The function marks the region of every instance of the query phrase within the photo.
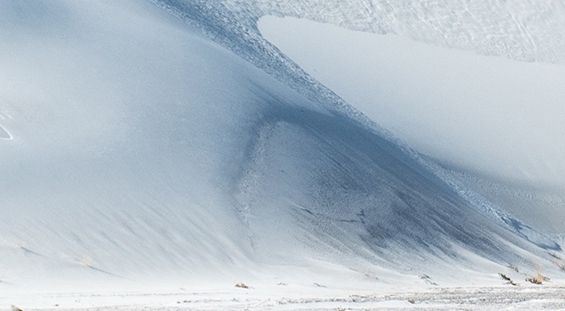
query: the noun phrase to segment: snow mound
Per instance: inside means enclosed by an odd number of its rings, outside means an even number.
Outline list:
[[[565,145],[560,136],[565,130],[560,118],[565,112],[564,108],[560,103],[565,96],[565,67],[561,65],[510,61],[499,57],[488,57],[463,51],[432,46],[396,36],[385,36],[351,31],[331,25],[290,18],[264,17],[258,22],[262,33],[303,68],[369,117],[417,150],[439,161],[457,172],[458,177],[482,192],[492,200],[541,229],[556,232],[565,230],[561,219],[565,214],[559,212],[565,190],[565,163],[563,159]],[[472,179],[491,185],[486,188]]]

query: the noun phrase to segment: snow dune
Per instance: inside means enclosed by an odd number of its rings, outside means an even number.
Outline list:
[[[498,272],[512,273],[508,265],[519,267],[518,278],[536,262],[552,273],[558,273],[549,253],[561,254],[560,244],[526,226],[468,188],[447,182],[435,165],[349,113],[355,111],[310,80],[262,41],[253,41],[254,36],[230,37],[241,25],[208,7],[206,23],[195,22],[209,37],[176,16],[197,16],[206,3],[167,1],[168,7],[138,1],[42,2],[21,0],[0,2],[0,111],[12,117],[8,122],[11,140],[0,139],[0,212],[0,288],[5,302],[34,292],[36,297],[59,297],[68,292],[105,295],[130,291],[165,293],[184,289],[217,292],[242,281],[274,291],[273,287],[290,285],[289,293],[361,289],[392,284],[417,287],[437,283],[448,285],[500,283]],[[274,63],[280,66],[281,75],[267,75]],[[214,35],[222,33],[233,41],[223,41]]]
[[[93,279],[101,278],[137,280],[140,275],[163,278],[213,274],[234,270],[245,262],[249,249],[244,228],[230,196],[231,180],[238,175],[249,133],[256,117],[270,98],[256,89],[259,84],[270,94],[281,93],[282,86],[152,5],[133,1],[116,3],[97,2],[79,3],[73,2],[39,3],[32,1],[2,2],[2,39],[1,108],[13,116],[10,127],[14,140],[2,141],[2,220],[2,271],[5,282],[26,287],[36,284],[40,288],[54,280],[71,287],[77,284],[97,286]],[[284,101],[293,102],[292,95],[284,95]]]
[[[565,95],[565,66],[540,63],[524,63],[428,45],[392,35],[383,36],[346,30],[335,26],[290,18],[284,19],[264,17],[259,24],[263,34],[306,70],[372,119],[421,152],[470,175],[477,175],[515,187],[528,190],[538,197],[549,194],[558,200],[547,199],[514,208],[512,203],[502,201],[501,205],[531,221],[541,229],[560,232],[565,228],[560,220],[565,214],[562,200],[558,199],[565,192],[565,163],[562,158],[565,153],[565,145],[560,136],[565,130],[560,116],[565,114],[565,109],[561,103]]]

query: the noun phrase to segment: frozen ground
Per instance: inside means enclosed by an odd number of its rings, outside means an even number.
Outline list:
[[[206,310],[255,310],[259,311],[280,310],[312,310],[316,311],[359,310],[502,310],[563,310],[565,306],[565,287],[544,286],[504,287],[425,288],[417,290],[413,288],[396,291],[386,289],[372,292],[367,290],[356,292],[345,290],[294,288],[290,285],[282,285],[275,288],[226,289],[219,291],[177,289],[169,292],[156,292],[148,293],[116,292],[111,294],[97,293],[87,293],[32,295],[25,298],[13,297],[11,301],[0,300],[4,306],[0,310],[11,310],[8,306],[15,301],[32,299],[36,302],[23,302],[15,306],[26,310]]]

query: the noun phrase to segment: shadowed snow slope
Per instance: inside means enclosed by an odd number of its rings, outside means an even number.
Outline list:
[[[478,0],[456,3],[445,1],[388,1],[374,0],[322,1],[294,0],[284,1],[256,0],[244,1],[224,0],[212,1],[154,0],[204,30],[215,40],[314,101],[331,105],[374,129],[370,119],[392,132],[418,151],[437,159],[468,186],[540,230],[553,233],[563,232],[565,228],[561,220],[565,214],[565,187],[563,157],[565,147],[560,139],[563,127],[559,117],[562,113],[565,24],[565,7],[562,1],[512,3],[502,0],[485,1]],[[278,30],[275,22],[265,34],[312,75],[331,88],[327,89],[311,77],[258,33],[257,20],[266,15],[298,17],[380,35],[355,33],[327,25],[322,26],[302,21],[282,26],[279,35],[272,35]],[[356,108],[367,114],[368,118],[348,106],[333,91],[337,92]],[[312,63],[303,60],[312,54]],[[376,130],[382,135],[389,137],[383,130]],[[266,23],[262,22],[262,30],[267,31]]]
[[[561,116],[565,114],[565,108],[562,104],[565,93],[565,66],[557,64],[517,62],[498,57],[479,55],[465,51],[437,47],[396,36],[354,32],[336,26],[289,18],[285,19],[266,17],[259,22],[263,34],[312,75],[379,124],[392,132],[415,149],[462,171],[461,177],[474,187],[490,194],[492,200],[541,229],[556,232],[564,232],[565,203],[562,198],[565,193],[565,143],[561,137],[565,130]],[[532,24],[543,22],[533,19]]]
[[[511,218],[465,188],[439,177],[436,167],[345,114],[314,103],[155,6],[141,1],[62,1],[44,2],[15,0],[0,2],[0,106],[2,127],[13,139],[0,139],[0,211],[0,270],[3,290],[80,290],[89,287],[110,289],[123,283],[157,286],[180,280],[199,285],[205,278],[233,282],[251,274],[302,276],[297,272],[331,266],[325,272],[380,266],[411,275],[412,269],[441,272],[481,263],[484,268],[496,264],[530,265],[531,259],[544,263],[545,251],[560,251],[560,246]]]

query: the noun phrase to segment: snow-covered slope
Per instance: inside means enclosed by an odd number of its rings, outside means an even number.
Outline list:
[[[298,36],[290,36],[286,28],[279,37],[291,38],[291,45],[302,51],[292,50],[271,36],[275,43],[311,74],[370,117],[418,150],[439,159],[469,186],[540,229],[550,232],[562,232],[564,211],[563,154],[564,147],[558,135],[563,132],[560,120],[563,68],[540,63],[562,64],[565,59],[565,4],[561,1],[510,2],[501,0],[485,1],[479,0],[454,3],[447,1],[398,1],[362,0],[336,1],[276,1],[262,0],[244,1],[225,0],[219,1],[245,28],[254,29],[257,20],[266,15],[301,18],[336,25],[345,29],[392,36],[398,39],[349,33],[346,41],[333,41],[348,32],[327,27],[313,41],[306,38],[312,29],[300,29]],[[427,104],[432,97],[436,103],[428,108],[442,110],[447,102],[458,101],[455,90],[462,88],[461,95],[473,93],[464,100],[482,102],[478,107],[493,106],[489,111],[468,106],[447,109],[444,114],[432,114],[438,117],[451,113],[448,117],[456,124],[434,125],[429,117],[413,122],[415,112],[404,114],[416,102],[405,93],[415,97],[423,92]],[[400,66],[404,68],[391,76],[410,81],[416,81],[415,76],[430,82],[417,86],[418,94],[406,83],[398,83],[388,91],[381,82],[384,77],[374,71],[392,69],[391,64],[403,57],[408,57]],[[466,124],[477,123],[477,119],[488,119],[485,131],[496,128],[493,134],[471,134]],[[455,140],[447,139],[440,151],[429,142],[438,140],[433,135],[444,137],[464,135],[452,150],[445,148]],[[462,50],[491,57],[486,62],[471,54],[441,48]],[[417,130],[412,130],[390,124],[410,121]],[[349,76],[339,83],[351,85],[347,90],[328,80],[337,81],[342,74]],[[417,56],[418,61],[410,56],[415,47],[429,57]],[[536,64],[518,64],[492,59],[492,55],[514,61]],[[369,102],[367,93],[379,99],[386,98],[386,102]],[[325,65],[317,72],[311,71],[313,63]],[[385,109],[394,121],[384,119],[381,109]],[[311,56],[315,61],[309,65],[300,60]],[[379,45],[380,52],[372,50],[370,41]],[[392,41],[407,43],[391,49]],[[419,61],[435,68],[424,70]],[[401,104],[401,109],[388,109],[395,103]],[[454,97],[438,89],[431,84],[439,85]],[[360,58],[369,58],[374,65],[369,65]],[[332,38],[324,44],[315,44],[328,37]],[[307,46],[311,52],[298,56]],[[502,71],[508,71],[511,78],[505,78]],[[452,153],[465,153],[465,159]],[[404,45],[404,52],[394,53]],[[454,60],[460,64],[450,68]],[[405,79],[400,76],[403,72],[408,75]],[[394,93],[402,88],[402,95]],[[441,81],[442,73],[447,81]],[[375,119],[375,111],[381,116]],[[352,100],[352,91],[357,98]]]
[[[2,54],[1,93],[2,126],[12,139],[2,139],[2,176],[0,180],[2,215],[2,272],[5,282],[30,285],[37,279],[72,281],[74,273],[134,278],[140,275],[190,275],[221,274],[243,265],[251,248],[242,222],[231,194],[246,158],[246,147],[252,138],[257,120],[266,106],[284,102],[289,108],[300,101],[291,91],[149,3],[131,2],[110,3],[94,1],[87,3],[68,1],[48,3],[29,1],[2,2]],[[99,270],[84,270],[84,262]],[[77,278],[88,284],[90,276]]]
[[[471,181],[483,177],[497,185],[491,189],[491,198],[541,229],[556,232],[564,232],[565,204],[561,198],[565,193],[565,145],[561,137],[565,130],[561,117],[565,112],[562,101],[565,96],[565,66],[556,64],[518,62],[496,57],[489,57],[463,51],[438,47],[391,35],[385,36],[351,31],[335,26],[294,19],[263,18],[260,23],[263,34],[314,76],[368,116],[416,149],[465,173],[467,181],[482,190],[489,190]]]
[[[453,285],[480,279],[491,279],[508,264],[530,268],[532,259],[550,270],[549,252],[561,252],[560,245],[523,224],[460,183],[450,175],[393,138],[310,77],[260,37],[256,28],[246,28],[253,20],[250,14],[245,21],[216,2],[162,1],[66,1],[44,2],[15,0],[0,2],[0,149],[0,213],[0,270],[3,292],[42,291],[121,290],[139,287],[203,287],[215,282],[231,286],[245,278],[274,283],[293,279],[312,284],[319,278],[339,284],[345,276],[362,283],[378,270],[381,283],[423,284],[418,274],[426,272]]]

